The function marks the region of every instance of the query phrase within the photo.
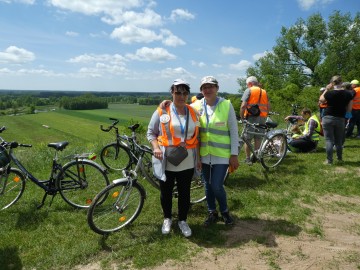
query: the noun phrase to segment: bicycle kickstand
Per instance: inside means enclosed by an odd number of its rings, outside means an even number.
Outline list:
[[[44,206],[46,198],[47,198],[48,193],[46,191],[41,202],[37,207],[37,209],[39,209]],[[52,198],[50,202],[50,206],[51,206],[53,201],[56,194],[52,194]]]

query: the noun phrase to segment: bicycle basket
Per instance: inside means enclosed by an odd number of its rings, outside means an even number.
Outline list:
[[[0,168],[4,168],[6,166],[10,163],[10,158],[8,153],[4,147],[2,146],[0,146]]]

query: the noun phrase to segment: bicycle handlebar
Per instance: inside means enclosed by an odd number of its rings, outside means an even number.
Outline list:
[[[114,118],[110,118],[108,119],[114,122],[107,128],[103,128],[103,125],[100,125],[100,129],[105,132],[109,132],[112,128],[116,128],[115,127],[119,122],[119,120]]]

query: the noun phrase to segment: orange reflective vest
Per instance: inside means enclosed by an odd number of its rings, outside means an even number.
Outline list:
[[[175,136],[174,128],[172,124],[171,113],[171,106],[167,106],[166,109],[161,109],[159,106],[157,109],[158,112],[160,117],[160,119],[162,115],[166,114],[170,117],[168,122],[160,122],[161,124],[161,133],[162,134],[157,137],[158,144],[161,146],[176,146],[180,145],[181,141],[181,138]],[[186,147],[187,148],[194,148],[197,146],[198,142],[199,129],[198,125],[195,125],[195,132],[193,136],[189,139],[185,139]],[[191,118],[194,123],[198,123],[197,117],[196,113],[194,109],[188,105],[186,105],[187,109],[187,111],[191,113],[190,114]]]
[[[265,90],[260,88],[261,87],[254,86],[250,88],[250,96],[247,102],[247,108],[248,108],[252,105],[258,104],[260,109],[260,116],[263,117],[267,117],[268,115],[268,99],[267,94]],[[244,114],[245,118],[249,114],[246,109]],[[261,97],[259,101],[260,93],[260,89],[261,91]]]
[[[360,87],[358,87],[354,88],[354,89],[356,93],[353,99],[353,102],[352,109],[356,110],[360,110]]]

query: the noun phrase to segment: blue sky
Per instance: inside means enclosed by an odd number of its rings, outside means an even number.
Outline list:
[[[115,91],[160,92],[167,91],[175,78],[182,78],[191,83],[191,92],[198,92],[199,82],[204,75],[213,75],[219,80],[221,92],[237,93],[238,89],[237,78],[244,77],[246,69],[275,45],[282,26],[288,27],[295,24],[298,18],[305,18],[315,13],[320,13],[325,19],[336,10],[354,15],[360,8],[360,0],[200,0],[27,0],[0,0],[0,89],[47,90]]]

